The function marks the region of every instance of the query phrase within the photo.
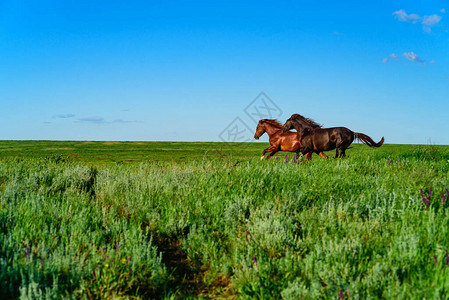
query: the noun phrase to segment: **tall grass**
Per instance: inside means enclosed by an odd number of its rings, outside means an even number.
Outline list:
[[[180,163],[165,162],[122,164],[94,167],[68,160],[8,159],[0,161],[0,297],[31,298],[94,298],[127,297],[158,298],[182,296],[203,296],[210,297],[231,295],[291,299],[304,298],[389,298],[393,297],[444,298],[449,297],[449,203],[443,204],[439,194],[449,187],[449,165],[447,153],[437,149],[438,153],[410,151],[405,147],[397,151],[354,151],[348,159],[301,161],[286,163],[284,158],[261,162],[257,159],[244,159],[239,162],[219,158]],[[429,186],[434,191],[427,208],[419,189],[427,196]]]

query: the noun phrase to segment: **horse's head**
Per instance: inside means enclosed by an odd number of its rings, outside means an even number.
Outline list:
[[[302,132],[308,128],[311,129],[316,128],[320,128],[323,126],[310,119],[298,114],[293,114],[286,122],[283,126],[282,128],[283,132],[287,131],[291,129],[295,129],[301,134],[303,133]]]
[[[255,134],[254,135],[254,139],[256,139],[258,140],[266,131],[264,123],[265,123],[265,119],[261,120],[260,120],[256,128]]]
[[[282,131],[285,132],[289,130],[294,129],[292,118],[289,118],[284,124],[282,127]]]

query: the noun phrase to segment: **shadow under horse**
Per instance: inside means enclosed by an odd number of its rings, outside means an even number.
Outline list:
[[[301,143],[303,147],[300,151],[304,154],[308,153],[306,158],[310,159],[313,152],[318,153],[331,150],[336,149],[336,154],[335,158],[341,157],[345,157],[345,151],[352,143],[354,139],[358,139],[363,143],[371,147],[380,147],[384,142],[384,137],[377,143],[372,140],[368,135],[361,133],[354,132],[345,127],[322,128],[322,126],[311,119],[303,117],[302,115],[297,114],[293,114],[282,127],[282,132],[287,132],[291,129],[296,129],[301,138]]]
[[[300,135],[296,132],[289,131],[283,132],[282,129],[282,124],[278,121],[274,119],[261,119],[258,124],[253,138],[258,139],[266,132],[268,134],[269,138],[270,147],[267,148],[262,152],[261,161],[264,157],[265,153],[270,152],[265,159],[268,159],[276,153],[280,151],[296,152],[296,158],[298,158],[302,148],[301,139]],[[321,152],[319,155],[321,156],[325,156],[325,154]]]

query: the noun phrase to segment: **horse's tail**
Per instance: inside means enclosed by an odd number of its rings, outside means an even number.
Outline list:
[[[363,143],[371,147],[381,147],[384,142],[384,137],[377,143],[372,140],[368,135],[361,133],[354,132],[355,137],[361,141]]]

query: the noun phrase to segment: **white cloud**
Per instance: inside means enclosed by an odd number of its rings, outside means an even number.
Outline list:
[[[431,33],[432,32],[431,28],[427,26],[423,26],[423,31],[425,31],[427,33]]]
[[[59,114],[52,117],[55,118],[63,118],[61,119],[71,118],[75,116],[75,114]]]
[[[439,11],[442,13],[445,13],[446,12],[445,8],[443,8]]]
[[[115,123],[119,124],[132,123],[140,123],[137,121],[129,121],[121,119],[117,119],[110,121],[104,119],[103,117],[99,116],[89,116],[91,117],[80,118],[76,120],[79,122],[84,122],[94,124],[111,124]]]
[[[387,57],[383,58],[382,61],[383,63],[387,63],[390,59],[390,58],[396,60],[400,59],[399,58],[399,56],[397,54],[393,53],[392,53]]]
[[[424,61],[419,58],[414,52],[405,52],[403,55],[405,58],[411,61],[416,62],[423,63]]]
[[[407,14],[402,8],[401,10],[393,12],[393,15],[400,21],[404,22],[408,22],[417,23],[421,18],[419,15],[415,14]]]
[[[408,52],[405,52],[401,55],[404,57],[408,60],[414,62],[420,63],[425,65],[426,64],[425,60],[421,59],[417,54],[412,51]],[[400,56],[394,53],[391,53],[388,57],[384,57],[382,60],[382,63],[386,63],[393,59],[395,60],[399,60],[400,58]],[[432,60],[428,62],[431,64],[435,64],[435,60]]]
[[[435,14],[428,16],[424,16],[422,23],[424,25],[428,26],[432,26],[440,22],[440,21],[442,17]]]
[[[90,116],[92,117],[79,118],[78,121],[87,122],[91,123],[100,124],[105,122],[103,117],[95,116]]]
[[[407,14],[402,8],[401,10],[393,12],[393,14],[399,21],[404,22],[410,22],[414,24],[419,23],[423,25],[423,30],[428,33],[431,33],[431,27],[439,23],[440,22],[442,17],[436,14],[430,15],[426,15],[422,17],[417,14]],[[441,9],[440,12],[444,13],[446,9]]]
[[[117,119],[110,122],[113,123],[123,123],[121,124],[126,123],[135,123],[135,121],[128,121],[121,119]]]

